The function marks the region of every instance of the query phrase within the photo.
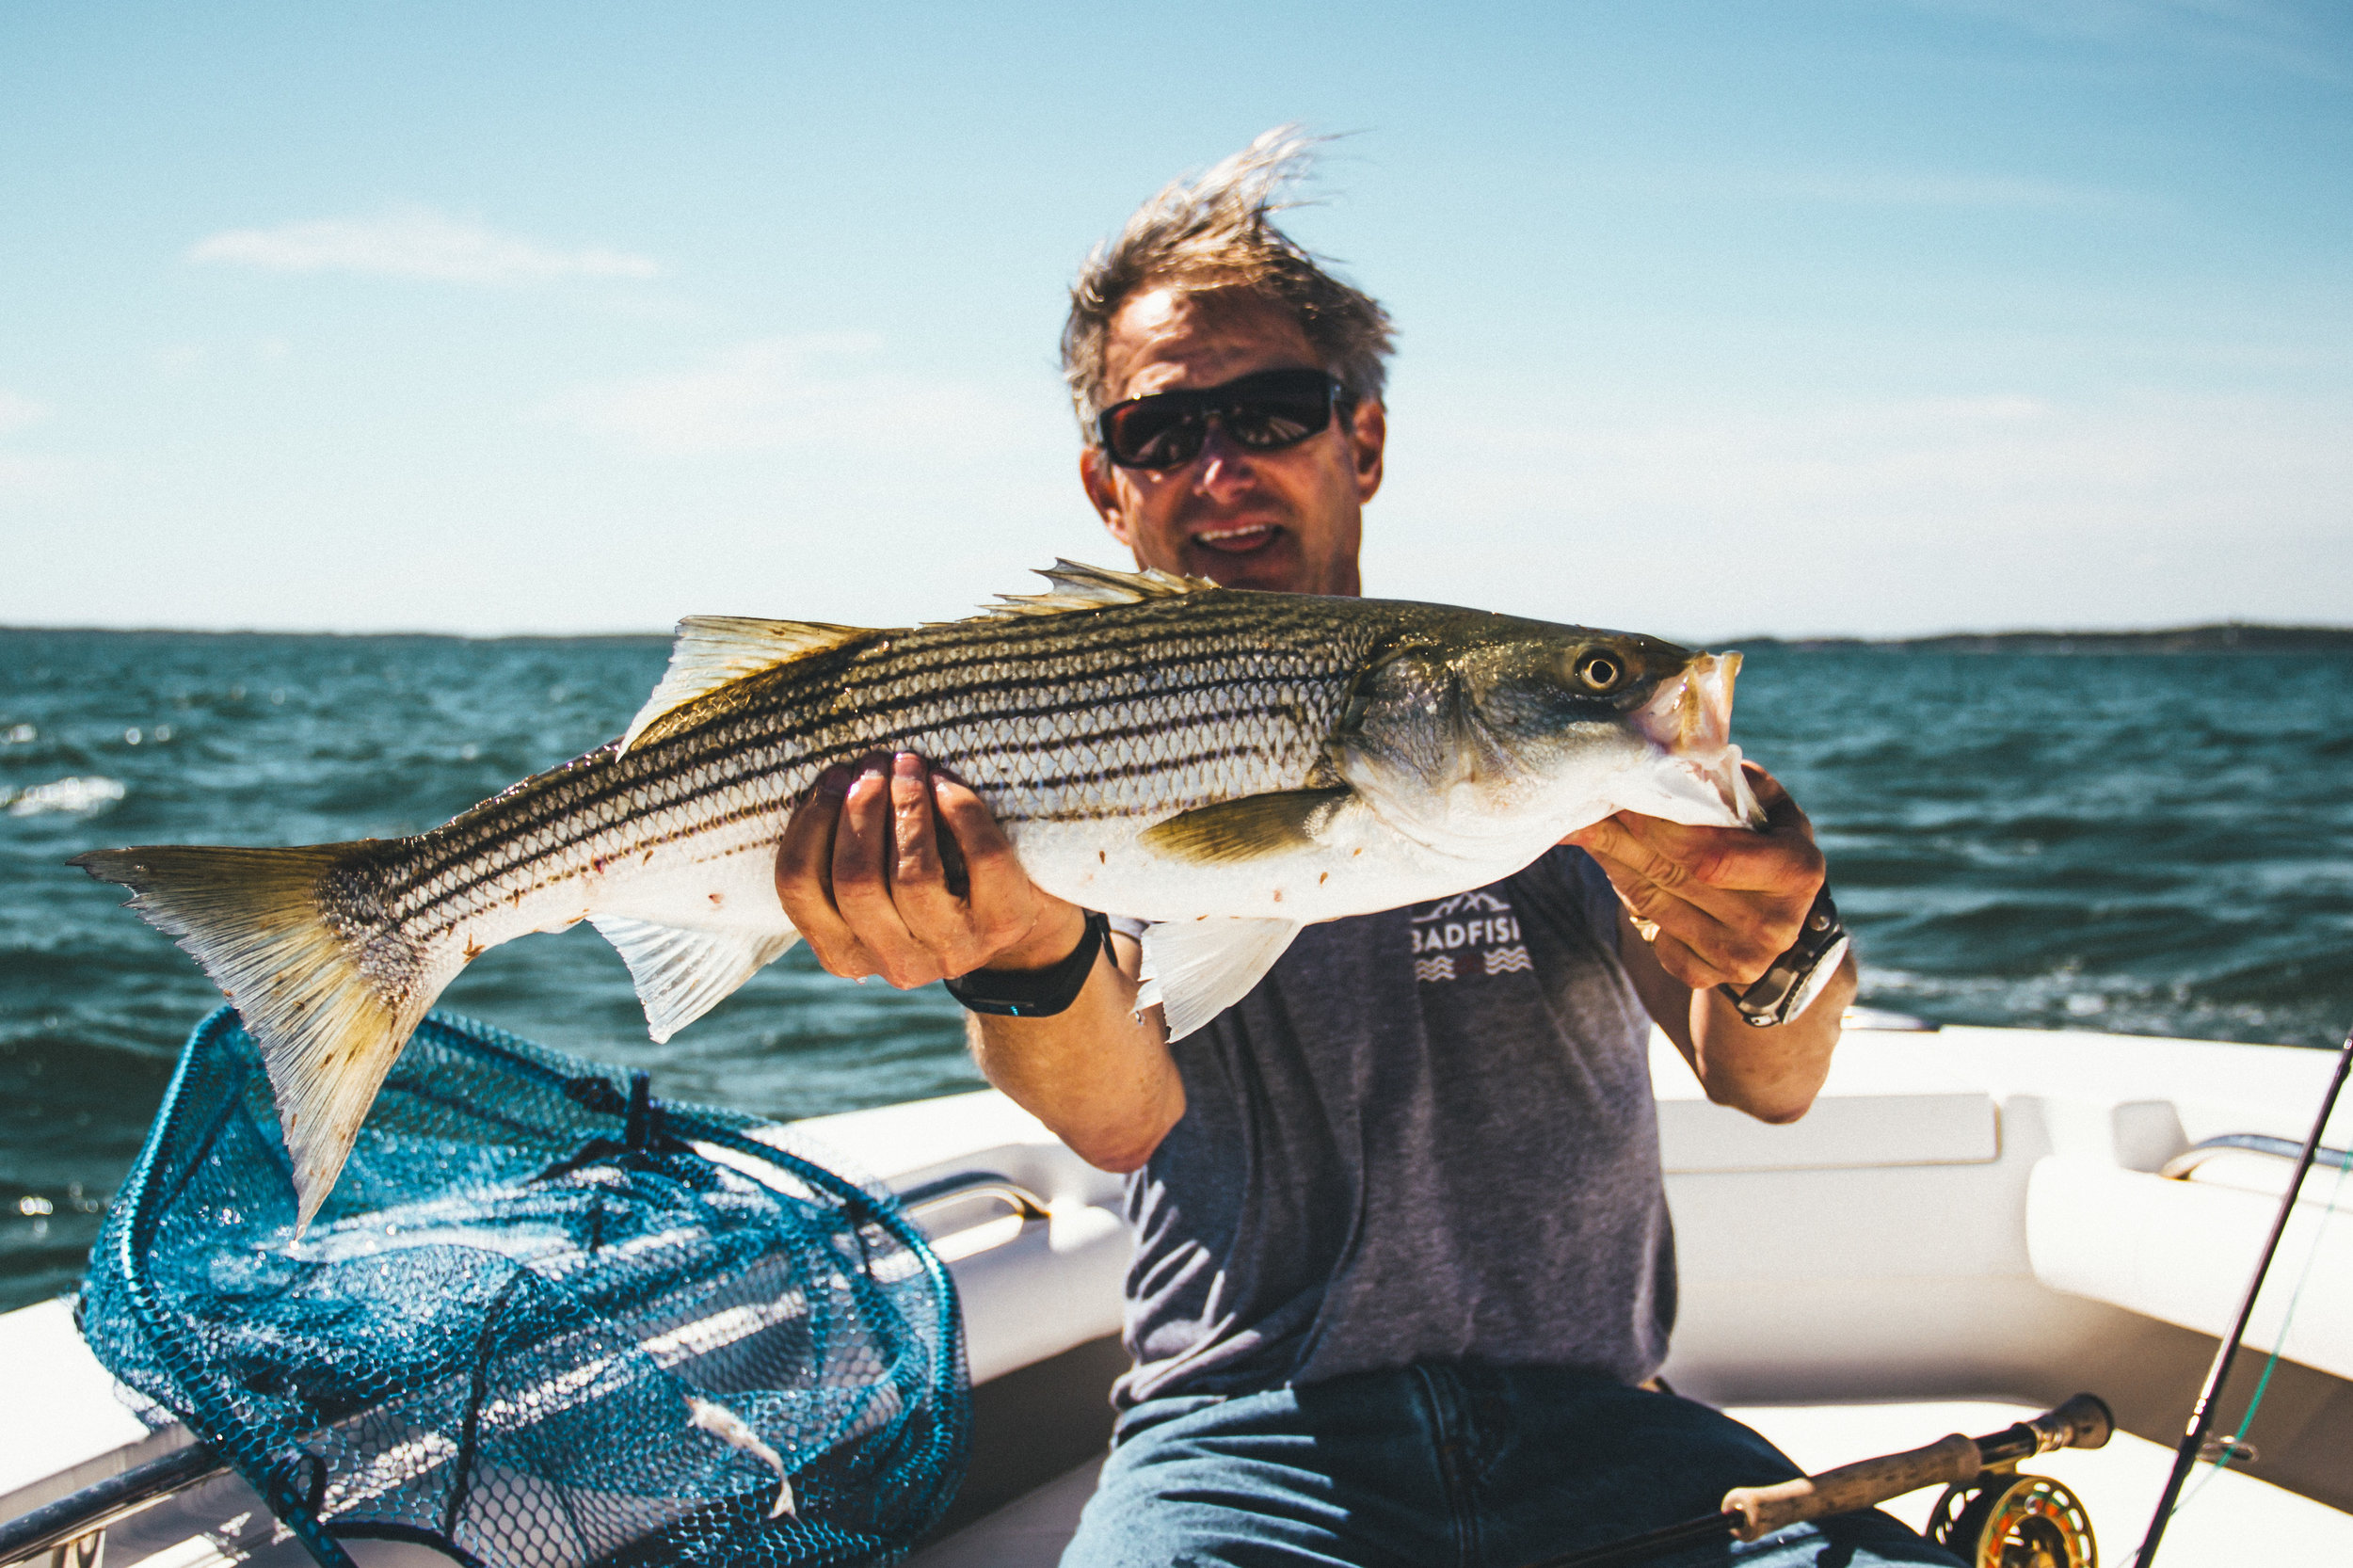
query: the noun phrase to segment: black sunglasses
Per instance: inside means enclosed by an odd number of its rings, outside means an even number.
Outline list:
[[[1212,423],[1223,428],[1237,446],[1257,453],[1292,446],[1327,428],[1336,408],[1346,405],[1338,380],[1321,370],[1280,369],[1257,373],[1213,387],[1160,393],[1120,402],[1099,414],[1097,428],[1101,445],[1112,462],[1125,468],[1168,470],[1188,464],[1201,452]]]

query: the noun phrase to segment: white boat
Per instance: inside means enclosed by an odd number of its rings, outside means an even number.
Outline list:
[[[2082,1389],[2105,1399],[2122,1429],[2107,1448],[2027,1462],[2082,1497],[2112,1564],[2131,1560],[2199,1385],[2272,1221],[2333,1062],[2316,1050],[2098,1034],[1957,1027],[1932,1031],[1858,1015],[1814,1111],[1795,1125],[1771,1128],[1706,1102],[1673,1048],[1654,1040],[1654,1078],[1680,1263],[1680,1310],[1666,1377],[1678,1392],[1732,1409],[1810,1469],[2004,1426]],[[1121,1368],[1119,1290],[1128,1251],[1116,1178],[1085,1166],[1009,1100],[983,1092],[801,1123],[856,1166],[908,1194],[955,1275],[967,1318],[974,1388],[973,1463],[951,1518],[912,1560],[922,1568],[1022,1568],[1053,1563],[1089,1490],[1111,1423],[1105,1389]],[[2266,1560],[2353,1562],[2353,1181],[2324,1166],[2306,1184],[2221,1409],[2227,1432],[2275,1347],[2281,1353],[2248,1439],[2254,1456],[2201,1470],[2158,1560],[2172,1568]],[[150,1432],[120,1401],[57,1301],[0,1317],[0,1527],[190,1449],[184,1429]],[[309,1560],[232,1475],[198,1480],[28,1561],[93,1564],[103,1537],[104,1568],[197,1568]],[[351,1549],[368,1566],[445,1562],[423,1546],[360,1541]],[[1937,1497],[1924,1491],[1890,1506],[1919,1526]],[[2342,1150],[2353,1127],[2348,1108],[2325,1141]]]

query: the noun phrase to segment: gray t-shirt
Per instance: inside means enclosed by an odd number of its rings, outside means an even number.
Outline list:
[[[1564,847],[1491,888],[1429,904],[1308,927],[1250,996],[1175,1048],[1188,1110],[1127,1188],[1137,1249],[1127,1284],[1126,1340],[1137,1363],[1114,1391],[1120,1406],[1168,1394],[1234,1394],[1431,1360],[1583,1368],[1637,1384],[1662,1361],[1674,1311],[1673,1256],[1646,1054],[1651,1022],[1616,957],[1615,895],[1589,856]]]

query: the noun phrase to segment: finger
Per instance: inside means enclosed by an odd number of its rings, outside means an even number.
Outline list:
[[[1650,946],[1662,969],[1694,990],[1702,990],[1715,985],[1734,982],[1730,974],[1715,966],[1674,936],[1662,933]]]
[[[1052,909],[1055,902],[1032,885],[1016,854],[984,802],[964,783],[944,775],[936,775],[933,781],[936,806],[965,860],[968,886],[967,914],[978,943],[991,954],[1019,941]]]
[[[927,765],[916,753],[901,752],[891,757],[888,791],[892,824],[893,856],[890,874],[894,889],[940,881],[942,871],[933,822]]]
[[[1609,854],[1660,884],[1706,904],[1708,890],[1810,897],[1821,884],[1823,860],[1801,812],[1783,793],[1762,830],[1693,826],[1624,811],[1568,837],[1570,841],[1594,852]]]
[[[856,978],[874,972],[876,968],[834,904],[830,875],[837,828],[851,771],[838,765],[823,772],[808,795],[791,816],[779,846],[776,873],[778,897],[789,920],[824,969]]]
[[[1722,982],[1745,984],[1762,976],[1777,957],[1796,942],[1801,930],[1805,904],[1743,894],[1728,915],[1721,915],[1619,868],[1611,879],[1633,920],[1654,925],[1661,934],[1653,946],[1671,937]]]
[[[1710,962],[1719,965],[1732,956],[1738,945],[1733,930],[1716,915],[1641,874],[1639,870],[1598,853],[1589,851],[1609,877],[1629,915],[1638,922],[1655,927],[1660,934],[1652,946],[1671,936],[1682,946],[1705,955]]]
[[[875,758],[862,762],[848,788],[837,831],[831,870],[835,903],[854,935],[874,958],[877,972],[896,987],[908,988],[939,978],[936,964],[909,933],[890,896],[889,872],[893,850],[888,759]]]
[[[1621,812],[1604,818],[1567,836],[1563,841],[1583,848],[1597,859],[1606,858],[1625,867],[1645,866],[1657,861],[1660,874],[1651,879],[1664,883],[1666,879],[1683,880],[1689,873],[1665,862],[1665,858],[1647,840],[1635,834],[1634,824],[1644,819],[1632,812]]]
[[[891,899],[912,938],[933,955],[944,973],[962,973],[973,940],[967,906],[949,889],[933,802],[930,770],[922,759],[909,752],[893,757],[889,785],[895,843]]]
[[[1755,761],[1744,760],[1741,766],[1753,793],[1765,811],[1770,826],[1787,820],[1810,827],[1807,817],[1775,776]]]

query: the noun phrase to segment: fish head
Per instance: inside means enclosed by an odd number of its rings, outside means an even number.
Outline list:
[[[1460,635],[1419,641],[1386,652],[1363,673],[1334,752],[1335,768],[1391,824],[1424,844],[1484,857],[1498,838],[1545,844],[1621,809],[1699,825],[1758,825],[1764,820],[1729,738],[1732,698],[1740,655],[1697,652],[1644,635],[1497,617]]]

